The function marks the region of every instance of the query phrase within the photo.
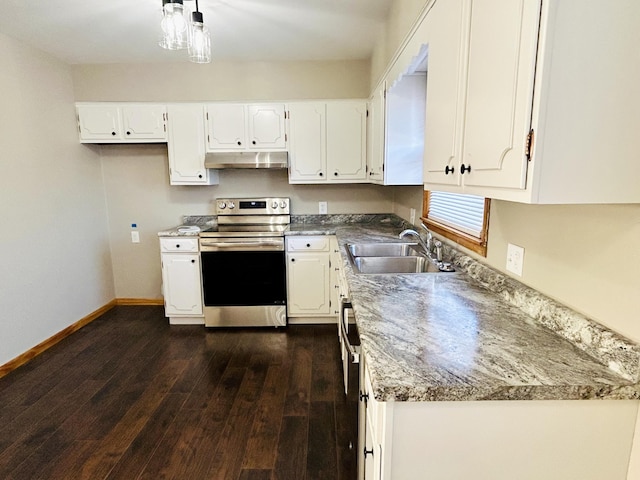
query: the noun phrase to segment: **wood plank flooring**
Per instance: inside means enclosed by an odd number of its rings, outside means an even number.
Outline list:
[[[355,480],[356,472],[355,444],[357,424],[354,402],[346,400],[342,387],[336,326],[290,326],[280,329],[206,329],[201,326],[169,326],[160,306],[118,306],[0,380],[0,478],[21,480],[44,479],[94,479]]]

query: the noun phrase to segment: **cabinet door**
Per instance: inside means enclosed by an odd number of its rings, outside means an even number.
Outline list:
[[[385,126],[385,99],[386,95],[385,86],[383,82],[375,91],[369,102],[367,137],[367,153],[368,179],[373,183],[382,183],[384,179],[384,170],[383,172],[384,158]]]
[[[467,89],[466,116],[463,164],[472,170],[463,175],[465,185],[501,187],[506,188],[525,188],[528,161],[525,155],[525,147],[530,125],[540,9],[540,0],[485,0],[472,2]]]
[[[426,74],[414,72],[403,76],[387,91],[384,184],[389,185],[423,185],[423,179],[425,116]]]
[[[330,316],[330,300],[329,253],[304,254],[287,253],[288,316]]]
[[[468,28],[469,9],[464,6],[468,4],[462,0],[452,0],[445,2],[437,2],[425,20],[428,24],[428,61],[424,153],[424,183],[460,185],[460,165],[462,161],[462,142],[465,98],[464,77],[466,73],[465,63],[467,54],[466,32]]]
[[[285,109],[283,104],[276,105],[248,105],[248,138],[250,143],[246,148],[253,149],[276,150],[284,150],[286,146],[285,119]]]
[[[131,105],[131,106],[121,106],[122,123],[123,127],[122,130],[124,139],[149,139],[166,140],[166,109],[164,105]]]
[[[326,139],[325,116],[325,104],[320,102],[312,103],[294,103],[289,105],[289,130],[290,134],[289,145],[289,177],[290,183],[303,183],[326,182]]]
[[[202,185],[217,183],[217,172],[210,172],[204,167],[205,153],[205,135],[204,114],[202,105],[194,104],[177,104],[168,106],[168,151],[170,182],[173,185]]]
[[[203,315],[200,266],[200,254],[186,254],[182,253],[174,254],[162,254],[162,267],[163,289],[166,315]]]
[[[341,303],[341,288],[340,281],[342,261],[336,237],[332,237],[330,241],[330,279],[331,301],[331,315],[338,317],[340,313]]]
[[[366,102],[362,101],[355,102],[327,102],[327,173],[331,181],[365,181],[366,175]]]
[[[246,141],[246,127],[245,106],[242,104],[211,104],[206,106],[207,132],[207,149],[214,151],[244,150],[247,148]]]
[[[77,108],[78,121],[81,141],[117,140],[121,138],[121,130],[119,110],[117,106],[109,105],[78,105]]]

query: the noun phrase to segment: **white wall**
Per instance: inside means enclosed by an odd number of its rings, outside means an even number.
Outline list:
[[[79,65],[73,66],[73,73],[76,101],[219,101],[232,100],[245,101],[346,98],[367,98],[369,90],[370,61],[318,61],[296,62],[227,62],[214,60],[211,64],[178,63],[174,64],[121,64]]]
[[[369,185],[340,185],[330,186],[308,185],[288,185],[287,170],[222,170],[219,175],[220,184],[216,186],[169,186],[167,151],[164,145],[119,146],[102,146],[101,151],[109,215],[116,298],[161,298],[160,255],[157,232],[180,224],[183,215],[210,215],[214,213],[213,201],[216,197],[269,196],[290,196],[293,214],[318,213],[317,201],[327,201],[329,213],[379,213],[392,211],[393,189]],[[142,243],[132,244],[130,240],[131,223],[137,223]]]
[[[0,112],[0,145],[2,172],[0,176],[0,216],[2,220],[0,250],[0,365],[14,358],[105,304],[114,298],[105,204],[99,156],[96,151],[78,144],[74,105],[74,95],[70,68],[49,56],[0,34],[0,91],[3,97]]]
[[[395,0],[391,5],[385,26],[381,29],[377,43],[372,56],[371,65],[371,77],[370,81],[372,89],[381,79],[381,75],[388,66],[422,11],[428,5],[435,0]]]
[[[318,213],[317,201],[327,201],[329,213],[387,213],[393,211],[394,189],[370,185],[289,185],[286,170],[221,171],[219,186],[169,186],[166,145],[117,145],[100,147],[108,208],[116,298],[161,299],[161,272],[157,232],[179,224],[183,215],[214,214],[212,202],[216,197],[281,195],[291,197],[293,214]],[[77,101],[211,101],[215,100],[260,101],[330,98],[364,98],[368,95],[369,61],[333,62],[252,62],[248,63],[214,62],[210,65],[89,65],[72,67]],[[141,244],[130,243],[131,223],[136,223],[141,236]]]
[[[505,271],[507,242],[525,247],[524,265],[522,281],[632,339],[640,342],[640,205],[528,205],[499,201],[492,201],[487,259],[490,264]]]

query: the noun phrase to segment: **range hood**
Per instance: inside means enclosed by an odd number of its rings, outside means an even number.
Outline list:
[[[211,169],[253,169],[251,168],[283,169],[288,168],[288,152],[284,151],[276,152],[237,152],[215,153],[208,153],[205,158],[205,167]]]

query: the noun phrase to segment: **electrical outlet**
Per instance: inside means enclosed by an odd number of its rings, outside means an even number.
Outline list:
[[[416,210],[415,208],[411,208],[410,211],[410,222],[413,226],[415,223],[416,214]]]
[[[326,201],[322,201],[318,203],[319,213],[320,214],[327,214],[328,212],[328,204]]]
[[[137,231],[131,231],[131,242],[134,243],[140,243],[140,239],[139,232]]]
[[[522,276],[523,268],[524,252],[524,248],[513,244],[508,244],[507,252],[506,269],[511,272],[519,276]]]

